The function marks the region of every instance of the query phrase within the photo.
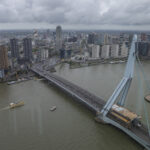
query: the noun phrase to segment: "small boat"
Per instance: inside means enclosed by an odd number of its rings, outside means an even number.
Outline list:
[[[15,103],[10,103],[9,106],[10,110],[11,109],[22,106],[24,105],[24,101],[20,101]]]
[[[115,64],[117,62],[113,61],[108,62],[111,64]]]
[[[150,102],[150,95],[148,95],[144,97],[145,100],[149,102]]]
[[[52,111],[56,110],[56,106],[52,106],[50,109],[50,111]]]
[[[9,85],[11,85],[16,83],[16,81],[11,81],[6,83]]]
[[[30,79],[23,78],[21,79],[17,79],[19,80],[7,82],[8,85],[16,84],[19,83],[24,82],[29,80]]]

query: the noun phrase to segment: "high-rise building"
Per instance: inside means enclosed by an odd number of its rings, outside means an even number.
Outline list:
[[[128,55],[128,49],[125,43],[124,42],[121,46],[121,53],[120,57],[127,57]]]
[[[124,33],[121,33],[120,36],[120,43],[123,43],[124,41]]]
[[[94,34],[92,33],[88,35],[88,44],[94,44]]]
[[[141,33],[141,41],[146,41],[147,39],[147,37],[145,33]]]
[[[92,50],[92,58],[99,58],[100,46],[98,45],[93,45]]]
[[[148,56],[149,44],[146,42],[138,42],[138,52],[140,56]]]
[[[112,37],[110,35],[106,34],[104,34],[104,45],[111,44],[112,42]]]
[[[112,45],[111,46],[111,57],[113,58],[117,58],[119,53],[119,44],[114,44]]]
[[[10,44],[11,56],[14,58],[19,58],[19,53],[18,40],[14,38],[15,39],[10,39]]]
[[[98,42],[98,34],[94,33],[90,33],[88,36],[88,42],[87,40],[88,44],[97,44]]]
[[[49,55],[49,53],[48,49],[45,49],[43,48],[38,50],[37,61],[40,61],[38,62],[48,59]]]
[[[110,45],[103,45],[102,48],[101,54],[101,58],[109,58],[110,49]]]
[[[23,47],[24,53],[24,57],[26,61],[31,61],[32,59],[32,39],[30,38],[24,38],[23,41]]]
[[[148,57],[150,57],[150,44],[149,42],[148,51]]]
[[[57,26],[56,29],[56,51],[59,51],[62,47],[62,30],[61,26]]]
[[[3,70],[1,69],[7,70],[9,66],[8,55],[7,48],[3,45],[1,45],[0,48],[0,69]]]
[[[147,34],[147,41],[150,42],[150,34]]]

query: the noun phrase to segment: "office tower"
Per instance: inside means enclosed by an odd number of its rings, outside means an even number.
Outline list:
[[[14,38],[15,39],[10,39],[10,44],[11,56],[14,58],[19,58],[19,53],[18,40]]]
[[[113,58],[117,58],[119,53],[119,44],[114,44],[112,45],[111,46],[111,57]]]
[[[7,49],[4,45],[1,45],[0,48],[0,69],[2,69],[7,70],[9,66],[8,58],[8,54]]]
[[[30,38],[27,38],[23,39],[23,47],[24,53],[24,57],[26,61],[31,61],[32,59],[32,39]]]
[[[105,34],[104,37],[104,45],[109,44],[109,38],[108,34]]]
[[[56,29],[56,51],[59,51],[62,47],[62,30],[61,26],[57,26]]]
[[[147,39],[147,35],[145,33],[141,33],[141,41],[146,41]]]
[[[93,45],[92,50],[92,58],[99,58],[100,46],[98,45]]]
[[[102,47],[101,58],[109,58],[110,49],[110,45],[103,45]]]
[[[98,41],[98,35],[94,33],[90,33],[88,36],[88,44],[96,44]]]
[[[89,34],[88,37],[88,44],[94,44],[94,34]]]
[[[65,58],[65,49],[61,48],[63,49],[60,49],[60,58],[63,59]]]
[[[138,52],[140,56],[148,56],[149,44],[146,42],[138,42]]]

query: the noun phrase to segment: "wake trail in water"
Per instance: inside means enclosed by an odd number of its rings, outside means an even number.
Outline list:
[[[10,107],[8,105],[7,107],[1,108],[0,111],[8,110]]]

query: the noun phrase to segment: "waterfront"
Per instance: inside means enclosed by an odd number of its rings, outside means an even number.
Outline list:
[[[6,106],[11,102],[15,100],[25,100],[25,106],[14,110],[6,110],[0,112],[1,128],[1,146],[3,150],[14,150],[19,149],[28,150],[32,149],[41,150],[39,149],[66,150],[74,149],[83,150],[88,150],[92,149],[96,150],[101,149],[105,150],[110,149],[114,150],[127,149],[131,150],[142,149],[140,146],[121,132],[112,127],[101,125],[94,122],[94,115],[84,107],[71,100],[71,98],[67,96],[58,90],[53,87],[49,86],[46,82],[36,81],[29,81],[29,82],[13,85],[11,86],[0,84],[0,106],[2,107]],[[102,65],[69,70],[67,65],[62,65],[56,68],[57,70],[57,74],[73,82],[103,98],[108,99],[111,94],[123,75],[124,69],[124,65],[122,64],[113,65],[109,64]],[[127,102],[127,106],[133,110],[143,113],[143,105],[139,95],[136,91],[138,90],[137,86],[138,84],[137,79],[135,79],[131,88]],[[50,106],[57,105],[57,110],[54,112],[49,112]],[[149,67],[149,63],[145,66],[146,74],[150,73],[148,67]]]

